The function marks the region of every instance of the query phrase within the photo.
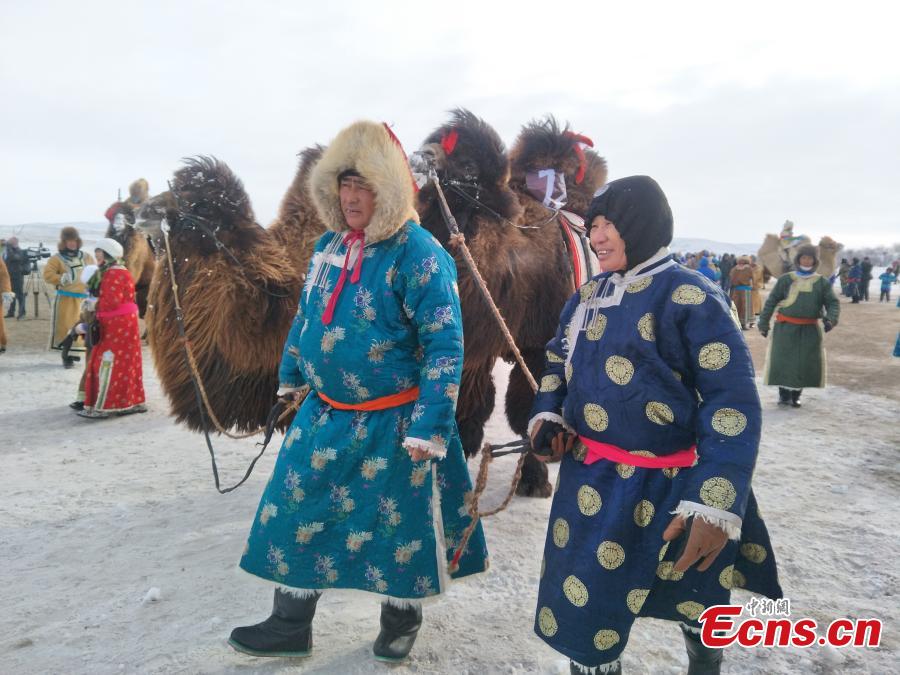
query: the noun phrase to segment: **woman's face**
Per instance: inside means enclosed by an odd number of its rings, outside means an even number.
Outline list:
[[[65,248],[70,251],[74,251],[77,250],[78,246],[78,241],[76,240],[71,240],[71,239],[65,241]]]
[[[95,255],[96,261],[98,265],[103,265],[105,261],[105,253],[100,249],[95,249]]]
[[[591,224],[590,239],[591,246],[598,257],[601,269],[603,272],[625,270],[627,265],[625,242],[620,236],[614,224],[601,215],[597,215]]]
[[[815,261],[814,256],[806,255],[802,255],[799,259],[799,266],[808,268],[812,267]]]

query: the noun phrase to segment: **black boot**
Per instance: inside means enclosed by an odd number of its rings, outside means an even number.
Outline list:
[[[264,621],[256,625],[234,628],[228,642],[235,650],[256,656],[308,657],[312,648],[312,630],[311,626],[320,592],[300,600],[276,588],[272,615]]]
[[[793,390],[790,392],[791,396],[791,406],[795,408],[801,407],[799,400],[802,390]]]
[[[791,391],[783,387],[779,387],[779,405],[789,405],[791,401]]]
[[[621,661],[617,660],[610,666],[606,666],[605,669],[601,670],[597,667],[591,667],[587,668],[588,672],[599,675],[621,675],[622,671],[621,666]],[[577,664],[573,661],[570,661],[570,675],[585,675],[585,669]]]
[[[421,606],[417,604],[412,607],[401,609],[386,602],[382,604],[380,620],[381,630],[374,643],[373,652],[378,660],[387,661],[398,661],[406,658],[411,650],[422,622],[422,611]]]
[[[719,675],[723,656],[723,649],[707,647],[700,642],[700,636],[692,633],[681,626],[689,659],[689,664],[687,675]]]

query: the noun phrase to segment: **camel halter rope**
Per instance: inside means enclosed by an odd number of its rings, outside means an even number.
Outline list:
[[[534,393],[539,389],[537,383],[526,363],[499,309],[495,303],[484,279],[481,275],[462,234],[445,198],[436,170],[431,166],[428,175],[436,190],[442,215],[450,234],[449,242],[459,251],[476,281],[482,296],[487,303],[516,360]],[[472,520],[463,532],[460,542],[453,555],[449,566],[451,574],[459,570],[459,562],[480,519],[494,515],[506,509],[513,497],[520,481],[527,450],[524,443],[515,442],[502,447],[515,446],[522,446],[521,455],[518,460],[508,493],[498,507],[484,511],[479,510],[479,502],[487,484],[489,466],[494,456],[490,444],[485,443],[480,451],[481,458],[475,486],[467,509]]]
[[[210,455],[216,490],[222,495],[234,490],[245,482],[251,474],[257,462],[265,451],[271,436],[271,429],[298,409],[308,390],[301,392],[300,398],[289,405],[274,421],[270,419],[266,426],[241,434],[234,434],[225,429],[214,413],[208,398],[190,342],[186,335],[183,312],[180,303],[167,226],[162,228],[165,250],[175,308],[179,337],[190,372],[206,444]],[[207,413],[218,431],[228,437],[239,441],[266,431],[266,438],[259,453],[254,457],[242,479],[232,487],[221,488],[214,448],[211,441],[207,419]],[[220,249],[226,248],[212,235]]]
[[[190,372],[207,448],[210,454],[216,489],[221,495],[233,491],[247,480],[267,447],[273,424],[271,418],[266,426],[240,434],[233,434],[223,426],[213,411],[185,328],[167,227],[163,227],[163,236],[180,340]],[[515,441],[495,446],[485,443],[480,451],[482,455],[469,509],[471,519],[451,560],[450,573],[457,571],[459,561],[479,520],[505,510],[512,499],[521,479],[523,465],[527,454],[528,441]],[[434,168],[429,171],[429,178],[436,188],[443,217],[450,233],[450,243],[460,251],[509,346],[533,391],[537,392],[538,386],[483,279],[447,202]],[[209,432],[207,414],[218,432],[231,439],[242,440],[266,431],[266,439],[259,453],[252,461],[242,479],[230,488],[221,488],[216,459]],[[479,500],[486,488],[489,464],[493,458],[512,453],[521,453],[506,497],[497,508],[486,511],[479,511]],[[230,255],[241,268],[240,263],[199,217],[190,217],[215,243],[218,249]],[[279,423],[298,410],[309,390],[308,386],[301,390],[300,397],[285,409],[273,423]],[[180,218],[188,216],[177,203],[177,193],[172,189]],[[268,294],[280,298],[266,289],[261,289]]]

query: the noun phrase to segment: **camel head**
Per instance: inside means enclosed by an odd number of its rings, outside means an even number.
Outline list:
[[[241,182],[226,164],[214,158],[201,156],[184,160],[184,166],[175,173],[169,190],[148,200],[139,210],[136,216],[136,226],[154,239],[160,235],[164,227],[168,227],[171,239],[177,242],[179,248],[185,248],[202,255],[209,255],[217,250],[217,241],[229,247],[245,245],[248,233],[254,240],[261,228],[255,222],[249,198]]]
[[[565,208],[584,217],[595,192],[606,182],[607,172],[606,161],[591,149],[593,142],[587,137],[572,131],[568,125],[562,128],[552,114],[541,120],[534,120],[524,126],[510,152],[510,187],[521,194],[530,193],[539,201],[544,201],[549,208]],[[557,199],[535,194],[535,186],[555,179],[557,186],[546,183],[547,190],[561,196]]]
[[[166,191],[148,199],[138,210],[135,216],[134,227],[154,241],[161,240],[163,232],[163,226],[168,227],[167,213],[171,212],[174,216],[176,209],[174,198],[170,191]]]
[[[457,109],[452,111],[450,121],[439,127],[426,138],[421,148],[410,160],[414,168],[434,168],[451,209],[462,231],[468,235],[487,222],[513,221],[521,212],[515,194],[508,188],[509,164],[504,144],[495,130],[468,110]],[[425,226],[442,242],[446,240],[446,229],[437,208],[437,195],[434,186],[429,183],[424,185],[418,194],[416,207]]]

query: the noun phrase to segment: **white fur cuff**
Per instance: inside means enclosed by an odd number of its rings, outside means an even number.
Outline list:
[[[741,535],[742,519],[735,514],[694,502],[682,500],[671,513],[686,518],[693,516],[698,517],[706,522],[719,528],[727,533],[729,539],[739,542]]]
[[[529,421],[527,429],[527,435],[530,439],[533,430],[538,421],[545,420],[555,422],[563,426],[568,432],[575,433],[574,429],[571,428],[562,417],[561,415],[549,412],[543,412],[537,414]]]
[[[277,584],[278,590],[296,599],[305,599],[319,595],[323,592],[315,589],[308,589],[298,588]]]
[[[286,394],[295,392],[300,391],[304,388],[304,385],[296,386],[280,385],[276,393],[276,396],[282,396]]]
[[[430,440],[426,440],[413,437],[407,437],[403,443],[403,447],[408,450],[412,448],[418,448],[426,451],[430,458],[437,459],[442,459],[446,456],[447,450],[445,446]]]
[[[585,666],[574,661],[572,663],[577,671],[585,675],[600,675],[618,670],[620,663],[619,659],[614,660],[614,661],[596,666]]]
[[[404,610],[412,609],[418,607],[422,607],[422,603],[420,600],[416,599],[396,598],[391,596],[387,596],[384,601],[384,603],[399,609]]]

